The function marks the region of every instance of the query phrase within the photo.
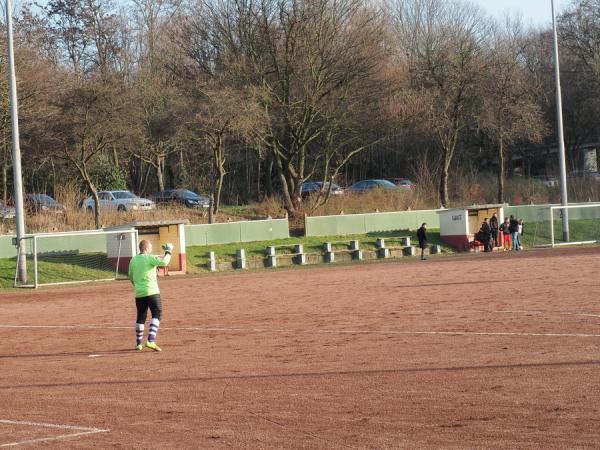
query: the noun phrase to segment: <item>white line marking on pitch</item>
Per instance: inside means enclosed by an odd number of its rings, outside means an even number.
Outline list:
[[[81,436],[107,432],[111,430],[86,427],[67,425],[40,423],[25,421],[0,420],[0,424],[19,425],[67,430],[79,431],[78,433],[74,433],[42,438],[4,444],[0,444],[0,448],[17,446],[41,442],[61,440]]]
[[[519,314],[527,314],[550,315],[564,315],[573,316],[594,317],[600,317],[600,314],[596,314],[577,312],[569,312],[553,311],[531,310],[502,310],[500,311],[492,311],[492,313],[496,313]]]
[[[435,335],[458,336],[503,336],[526,337],[570,337],[599,338],[600,334],[572,333],[552,333],[530,332],[488,332],[454,331],[447,330],[435,331],[409,331],[387,330],[322,330],[280,329],[240,328],[208,327],[161,327],[161,330],[206,332],[236,332],[255,333],[316,334],[371,334],[394,335]],[[42,326],[14,325],[0,325],[0,328],[14,328],[75,329],[133,329],[129,326],[104,326],[100,325],[68,326],[58,326],[46,325]]]

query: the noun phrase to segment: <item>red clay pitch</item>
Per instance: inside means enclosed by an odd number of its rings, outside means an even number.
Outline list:
[[[211,275],[194,278],[173,277],[161,280],[164,314],[157,339],[164,352],[133,351],[135,310],[130,283],[124,282],[0,294],[0,445],[20,442],[23,448],[368,449],[423,448],[600,448],[600,249],[567,249],[504,254],[466,256],[397,262]],[[97,430],[87,433],[72,427]]]

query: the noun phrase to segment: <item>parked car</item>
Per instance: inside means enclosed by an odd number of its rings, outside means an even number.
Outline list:
[[[210,199],[205,196],[201,196],[194,192],[186,189],[169,189],[155,193],[153,197],[155,202],[158,203],[177,202],[189,208],[208,208],[210,205]]]
[[[151,200],[139,197],[128,191],[119,190],[115,191],[102,191],[98,192],[99,200],[99,206],[102,208],[112,208],[121,211],[151,210],[156,208],[155,203]],[[82,208],[90,211],[94,211],[94,199],[92,195],[82,202]]]
[[[14,207],[8,206],[4,204],[4,203],[0,201],[0,219],[13,219],[15,216],[16,212]]]
[[[540,182],[545,186],[548,187],[555,187],[559,186],[559,181],[557,177],[552,175],[537,175],[532,178]]]
[[[301,195],[304,196],[310,195],[316,193],[320,191],[322,186],[323,186],[323,182],[307,181],[302,183],[301,190]],[[332,186],[331,195],[340,195],[344,192],[342,188],[338,185],[334,183]],[[326,192],[329,188],[329,182],[326,182],[324,189]]]
[[[25,207],[29,212],[37,213],[42,212],[61,214],[65,212],[65,207],[50,196],[45,194],[36,193],[32,194],[27,194],[24,199]]]
[[[391,182],[397,186],[401,188],[408,189],[413,189],[416,187],[416,183],[407,178],[388,178],[387,180]]]
[[[346,189],[350,192],[359,193],[366,192],[377,189],[397,191],[401,189],[393,183],[387,180],[383,179],[369,179],[367,180],[358,181]]]

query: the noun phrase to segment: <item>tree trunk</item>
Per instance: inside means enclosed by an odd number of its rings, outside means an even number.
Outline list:
[[[505,169],[505,157],[504,152],[503,139],[501,135],[499,139],[498,160],[499,167],[498,172],[498,198],[497,196],[498,203],[504,203],[504,191]]]
[[[159,188],[159,191],[164,191],[164,175],[163,171],[164,157],[162,156],[157,156],[156,165],[157,176]]]
[[[99,198],[98,194],[97,189],[92,180],[84,163],[82,166],[78,166],[80,173],[86,184],[94,199],[94,220],[96,229],[101,229],[100,217]]]
[[[2,197],[4,203],[6,206],[8,199],[8,170],[9,164],[5,158],[3,162],[2,173],[2,188],[3,192]]]
[[[213,178],[212,187],[213,203],[211,209],[215,218],[218,213],[222,190],[224,177],[226,173],[225,168],[225,154],[223,148],[223,140],[222,135],[217,135],[214,141],[213,152],[213,166],[215,175]]]
[[[265,188],[267,197],[272,197],[274,192],[273,183],[273,166],[274,162],[272,157],[268,156],[266,168],[264,178],[265,176]]]
[[[443,165],[441,173],[440,182],[440,200],[443,208],[448,208],[449,203],[448,186],[448,179],[449,173],[450,159],[448,156],[448,152],[444,149]]]
[[[116,144],[113,144],[112,149],[112,155],[113,163],[115,167],[119,167],[119,161],[118,157],[117,148]]]
[[[179,181],[182,186],[186,186],[188,183],[188,174],[184,159],[184,153],[182,148],[179,152]]]
[[[209,212],[208,218],[208,222],[209,224],[213,224],[214,223],[214,219],[213,210],[214,202],[212,193],[210,193],[209,196],[209,209],[208,214]]]

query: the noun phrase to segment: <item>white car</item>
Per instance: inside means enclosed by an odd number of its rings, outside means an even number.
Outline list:
[[[155,203],[151,200],[139,197],[128,191],[98,191],[99,201],[99,205],[101,209],[110,208],[120,211],[128,211],[151,210],[156,208]],[[94,200],[92,195],[82,202],[82,208],[88,211],[94,211]]]

